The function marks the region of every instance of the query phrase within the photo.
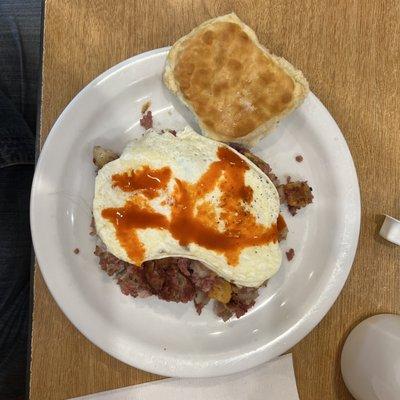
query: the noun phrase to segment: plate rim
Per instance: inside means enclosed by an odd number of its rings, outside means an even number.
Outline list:
[[[346,282],[353,264],[359,241],[361,218],[361,205],[360,190],[357,173],[351,153],[344,136],[335,120],[320,100],[312,92],[308,93],[320,106],[326,113],[326,117],[339,133],[339,140],[347,152],[346,157],[351,168],[349,174],[356,184],[354,188],[354,201],[355,211],[353,228],[354,240],[349,247],[346,262],[341,264],[341,273],[336,275],[335,279],[329,278],[324,291],[320,293],[312,307],[312,311],[302,317],[296,324],[291,327],[291,335],[282,340],[278,338],[273,350],[258,350],[258,357],[254,356],[247,360],[244,367],[239,363],[224,364],[224,370],[217,373],[213,372],[208,372],[197,363],[193,363],[191,369],[169,366],[166,362],[157,364],[139,357],[132,363],[132,358],[117,350],[106,348],[97,339],[87,334],[83,326],[77,326],[61,299],[53,291],[51,285],[42,268],[41,256],[37,253],[38,244],[35,238],[40,235],[34,211],[36,206],[35,198],[39,176],[44,157],[42,156],[57,136],[56,132],[64,117],[84,93],[111,74],[131,64],[150,57],[168,52],[171,46],[167,46],[141,53],[122,61],[103,72],[81,89],[70,101],[57,118],[45,140],[36,163],[30,198],[30,223],[33,243],[36,259],[46,285],[59,308],[74,326],[81,333],[92,343],[110,355],[123,362],[134,367],[156,374],[175,377],[208,377],[226,375],[242,371],[251,368],[276,357],[290,349],[311,332],[326,315],[340,294]]]

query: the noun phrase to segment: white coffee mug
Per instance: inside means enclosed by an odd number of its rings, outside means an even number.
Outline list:
[[[385,215],[385,218],[379,233],[382,237],[391,242],[395,244],[400,245],[400,221],[388,215]]]
[[[347,387],[356,400],[400,400],[400,316],[389,314],[382,314],[368,318],[355,327],[351,332],[346,340],[342,351],[341,362],[341,368],[344,381]]]

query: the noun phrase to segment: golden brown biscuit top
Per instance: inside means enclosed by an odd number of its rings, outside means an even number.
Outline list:
[[[293,98],[294,84],[292,78],[255,44],[238,24],[230,22],[216,22],[202,29],[183,43],[182,48],[178,55],[174,71],[174,77],[184,97],[194,110],[206,128],[226,138],[237,138],[245,136],[261,125],[280,113],[290,106]]]

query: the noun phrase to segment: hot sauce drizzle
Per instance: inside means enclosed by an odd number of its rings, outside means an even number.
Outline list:
[[[285,221],[282,215],[280,214],[279,213],[277,220],[277,231],[280,232],[284,230],[287,226]]]
[[[158,190],[165,189],[171,177],[171,171],[169,167],[165,167],[160,169],[151,170],[149,166],[145,166],[137,171],[131,171],[120,174],[116,174],[112,176],[112,187],[117,187],[126,192],[132,192],[140,189],[144,195],[150,199],[154,198],[158,196]]]
[[[229,264],[233,266],[238,263],[240,253],[245,247],[255,246],[277,241],[278,231],[276,223],[268,228],[256,222],[255,216],[246,210],[246,204],[251,204],[253,197],[253,189],[245,184],[245,173],[249,168],[246,162],[234,152],[225,147],[219,147],[217,153],[219,159],[211,164],[207,170],[195,184],[176,179],[172,195],[170,220],[155,211],[147,200],[159,196],[159,191],[166,188],[173,174],[168,166],[155,171],[146,166],[139,170],[128,173],[112,175],[113,187],[117,187],[126,192],[142,193],[147,199],[133,195],[123,207],[103,209],[102,215],[114,225],[117,238],[131,260],[138,266],[143,262],[145,255],[145,248],[138,238],[136,230],[150,228],[167,229],[182,247],[194,243],[205,248],[224,254]],[[218,223],[218,218],[213,204],[205,199],[205,195],[212,192],[217,186],[221,193],[218,205],[221,228]]]

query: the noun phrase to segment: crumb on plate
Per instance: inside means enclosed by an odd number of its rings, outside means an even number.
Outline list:
[[[290,261],[294,258],[295,252],[293,248],[289,249],[286,253],[287,260]]]
[[[147,101],[143,104],[141,109],[141,113],[144,114],[148,111],[151,106],[151,101],[149,100]]]
[[[141,120],[140,118],[140,125],[146,129],[146,130],[152,128],[153,126],[153,120],[152,113],[150,110],[143,113]]]

